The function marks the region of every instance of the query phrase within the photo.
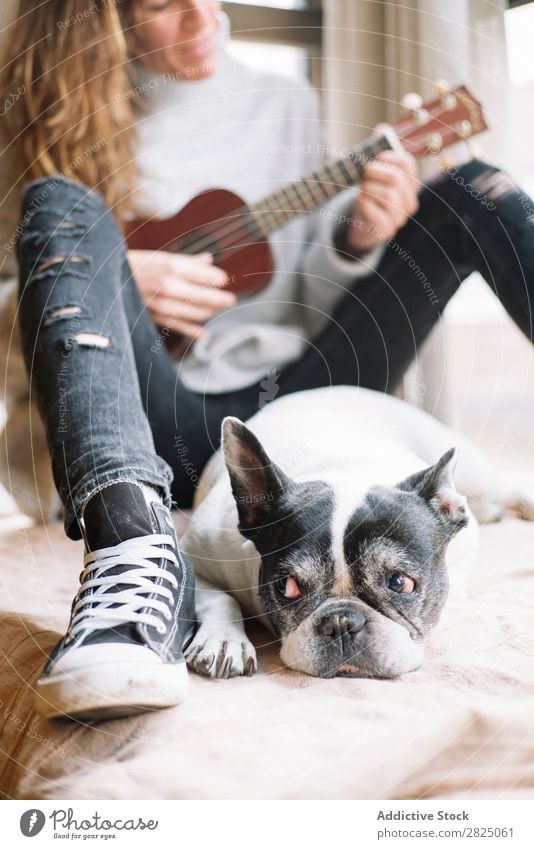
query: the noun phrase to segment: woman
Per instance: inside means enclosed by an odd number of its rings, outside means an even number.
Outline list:
[[[310,86],[242,66],[226,52],[219,3],[194,0],[103,2],[87,9],[79,0],[33,4],[21,0],[1,81],[2,92],[22,92],[6,116],[7,141],[2,191],[4,220],[13,219],[17,193],[26,182],[17,242],[20,285],[18,308],[21,342],[30,384],[43,420],[68,537],[85,540],[85,566],[66,635],[55,648],[37,686],[39,711],[48,716],[112,716],[179,703],[187,690],[184,658],[194,625],[193,576],[175,538],[169,511],[172,502],[188,508],[201,470],[218,445],[221,419],[229,413],[246,419],[275,395],[332,383],[354,383],[385,391],[395,386],[452,294],[474,269],[481,271],[522,329],[532,338],[529,295],[534,284],[531,230],[518,190],[500,171],[475,161],[419,193],[412,159],[392,151],[368,167],[360,194],[348,193],[318,215],[293,221],[273,240],[277,271],[264,293],[238,301],[224,287],[226,276],[205,254],[195,258],[126,250],[119,228],[132,213],[168,216],[199,191],[214,185],[229,186],[252,202],[317,165],[317,107]],[[191,340],[187,355],[176,365],[161,344],[171,326]],[[9,228],[3,241],[6,271],[13,260]],[[433,296],[414,271],[415,263],[431,282]]]

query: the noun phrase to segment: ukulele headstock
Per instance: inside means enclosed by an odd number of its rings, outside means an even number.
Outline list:
[[[393,125],[395,131],[403,147],[414,156],[439,155],[442,150],[457,142],[467,140],[488,128],[481,105],[464,85],[451,90],[445,82],[439,80],[436,84],[438,96],[424,104],[418,94],[411,93],[403,99],[403,106],[408,110],[408,114]]]

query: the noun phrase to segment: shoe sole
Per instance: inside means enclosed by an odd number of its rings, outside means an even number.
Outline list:
[[[124,662],[119,665],[94,664],[66,672],[48,675],[39,679],[36,685],[35,707],[40,716],[49,719],[64,717],[89,720],[93,719],[122,717],[153,710],[163,709],[178,705],[186,699],[188,692],[188,674],[185,661],[177,664],[131,663]]]

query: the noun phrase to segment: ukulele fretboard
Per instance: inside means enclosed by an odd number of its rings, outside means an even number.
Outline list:
[[[360,180],[364,166],[380,152],[391,148],[390,140],[385,135],[353,147],[347,156],[325,164],[318,170],[297,181],[278,190],[249,208],[257,228],[264,237],[303,213],[310,212],[323,205],[343,190],[354,185]]]

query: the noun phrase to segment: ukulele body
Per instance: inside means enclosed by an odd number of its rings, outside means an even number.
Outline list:
[[[269,242],[259,233],[248,207],[236,193],[222,189],[205,190],[191,200],[180,212],[169,218],[140,220],[133,222],[126,236],[129,249],[181,252],[194,255],[206,251],[212,253],[214,264],[228,273],[229,281],[225,288],[240,295],[249,295],[262,289],[267,285],[274,272],[274,260]]]
[[[229,281],[225,288],[241,296],[253,294],[266,286],[274,273],[274,259],[269,242],[260,236],[248,207],[237,194],[223,189],[205,190],[195,197],[179,212],[170,218],[137,220],[133,223],[125,236],[129,249],[148,250],[161,250],[194,255],[208,250],[213,256],[214,264],[228,273]],[[171,331],[165,335],[165,343],[172,357],[180,360],[187,348],[187,341],[182,335]]]

